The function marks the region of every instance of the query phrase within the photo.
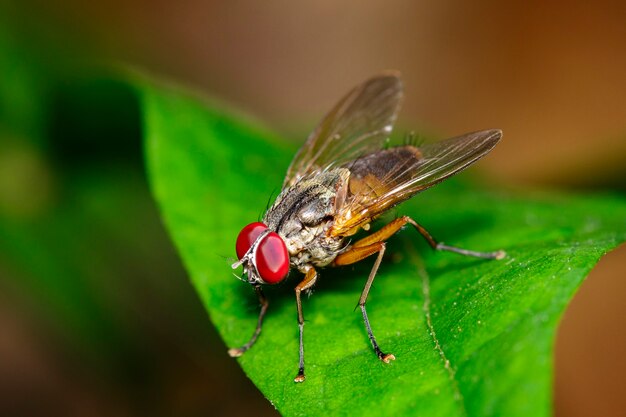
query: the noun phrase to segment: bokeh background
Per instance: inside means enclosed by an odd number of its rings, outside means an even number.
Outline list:
[[[244,2],[111,0],[107,2],[2,0],[0,12],[0,415],[162,416],[229,415],[275,415],[272,408],[243,375],[210,324],[165,233],[144,177],[138,102],[132,90],[116,79],[111,68],[129,65],[220,97],[260,118],[286,137],[300,143],[315,123],[348,88],[385,68],[403,71],[407,98],[398,124],[402,130],[442,137],[495,126],[506,132],[502,144],[474,170],[501,186],[557,188],[579,192],[626,192],[626,3],[618,1],[436,1],[286,1]],[[625,351],[626,247],[607,254],[588,278],[564,316],[556,344],[555,411],[557,416],[617,416],[626,414]]]

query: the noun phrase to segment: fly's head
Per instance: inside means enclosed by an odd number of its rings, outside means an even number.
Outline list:
[[[251,285],[268,284],[275,284],[282,281],[287,275],[289,271],[290,261],[289,253],[283,239],[275,232],[268,229],[266,224],[259,222],[255,222],[244,227],[238,235],[236,243],[236,252],[239,260],[231,266],[234,269],[242,265],[248,281]]]

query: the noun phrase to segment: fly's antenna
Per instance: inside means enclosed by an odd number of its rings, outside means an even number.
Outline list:
[[[232,257],[223,257],[226,262],[226,263],[230,265],[232,269],[235,269],[242,265],[244,263],[245,257],[240,260],[236,258]]]
[[[221,257],[226,264],[231,265],[235,262],[239,261],[238,260],[237,258],[231,256],[221,255],[217,255]]]

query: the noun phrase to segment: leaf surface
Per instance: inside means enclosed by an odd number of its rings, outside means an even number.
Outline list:
[[[556,326],[569,300],[600,257],[626,239],[626,200],[623,196],[601,195],[574,196],[557,193],[494,190],[451,180],[415,197],[395,210],[396,214],[409,214],[445,243],[477,250],[506,249],[508,256],[501,261],[487,261],[431,251],[418,234],[408,228],[391,239],[368,302],[368,310],[374,331],[383,350],[394,353],[397,360],[388,365],[378,361],[367,339],[360,313],[354,309],[374,259],[350,267],[322,270],[313,296],[304,299],[307,380],[302,384],[294,384],[298,358],[298,333],[293,289],[301,277],[294,270],[284,284],[266,290],[271,305],[258,343],[238,360],[246,373],[283,415],[320,415],[324,413],[357,415],[486,416],[545,416],[551,413],[552,355]],[[247,341],[254,329],[258,312],[257,300],[249,285],[234,279],[230,265],[234,260],[235,239],[243,226],[261,218],[271,196],[276,195],[295,149],[249,119],[217,102],[197,98],[173,88],[147,83],[142,86],[146,152],[150,182],[169,230],[210,317],[227,344],[235,348]]]

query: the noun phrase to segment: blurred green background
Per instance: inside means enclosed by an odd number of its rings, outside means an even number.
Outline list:
[[[626,101],[626,6],[621,2],[440,2],[387,1],[383,2],[219,2],[114,1],[92,4],[72,0],[0,2],[0,363],[0,415],[274,415],[274,411],[229,357],[192,289],[160,221],[144,175],[139,104],[133,90],[117,78],[115,68],[130,66],[173,79],[200,92],[217,95],[260,117],[286,137],[300,143],[324,112],[351,86],[385,68],[402,70],[407,92],[399,128],[442,137],[484,128],[503,128],[505,140],[479,167],[486,178],[505,186],[556,187],[588,192],[626,189]],[[557,339],[555,388],[557,416],[620,415],[625,411],[624,384],[626,340],[621,319],[626,313],[622,298],[625,292],[626,252],[624,246],[602,259],[567,311]]]

